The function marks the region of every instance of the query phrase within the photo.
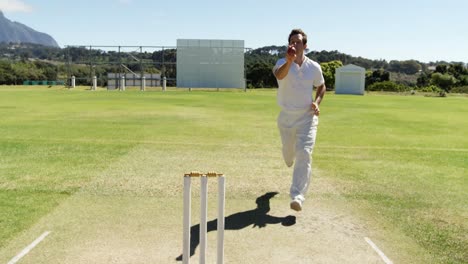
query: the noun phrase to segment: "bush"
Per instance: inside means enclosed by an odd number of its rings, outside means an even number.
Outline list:
[[[451,89],[451,93],[464,93],[468,94],[468,86],[457,86],[459,87],[454,87]]]
[[[401,92],[408,91],[411,89],[410,88],[404,85],[398,84],[391,81],[385,81],[383,82],[379,82],[369,85],[367,88],[368,91],[377,91],[396,92]]]
[[[420,86],[417,90],[421,92],[436,93],[438,93],[442,91],[443,90],[438,87],[434,85],[428,85],[430,86],[421,87]]]

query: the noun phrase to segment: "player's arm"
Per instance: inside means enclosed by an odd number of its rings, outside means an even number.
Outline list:
[[[285,60],[286,58],[286,63],[285,63],[276,69],[274,73],[275,77],[279,80],[281,80],[286,77],[293,62],[296,57],[296,54],[294,53],[288,53],[287,51],[286,55]]]
[[[289,71],[290,67],[292,63],[292,62],[287,60],[286,63],[285,63],[278,68],[274,73],[275,77],[279,80],[281,80],[286,77]]]
[[[323,84],[317,87],[316,93],[315,100],[312,104],[312,108],[317,116],[321,113],[320,112],[319,106],[325,94],[326,90],[326,87],[324,82]]]

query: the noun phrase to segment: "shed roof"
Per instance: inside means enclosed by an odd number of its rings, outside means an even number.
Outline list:
[[[345,72],[365,72],[365,68],[352,64],[347,64],[349,65],[346,65],[336,69],[336,71]]]

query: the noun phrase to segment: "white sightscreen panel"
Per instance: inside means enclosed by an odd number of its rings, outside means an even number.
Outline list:
[[[244,71],[244,40],[217,40],[177,39],[177,86],[189,88],[245,88]]]

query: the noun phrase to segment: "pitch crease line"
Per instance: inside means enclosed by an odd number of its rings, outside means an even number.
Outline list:
[[[50,231],[46,231],[29,245],[25,248],[17,255],[6,264],[14,264],[16,263],[22,258],[26,255],[43,240],[50,234]]]
[[[365,241],[374,249],[386,264],[393,264],[393,262],[387,257],[386,256],[372,241],[370,238],[366,237],[365,236]]]

